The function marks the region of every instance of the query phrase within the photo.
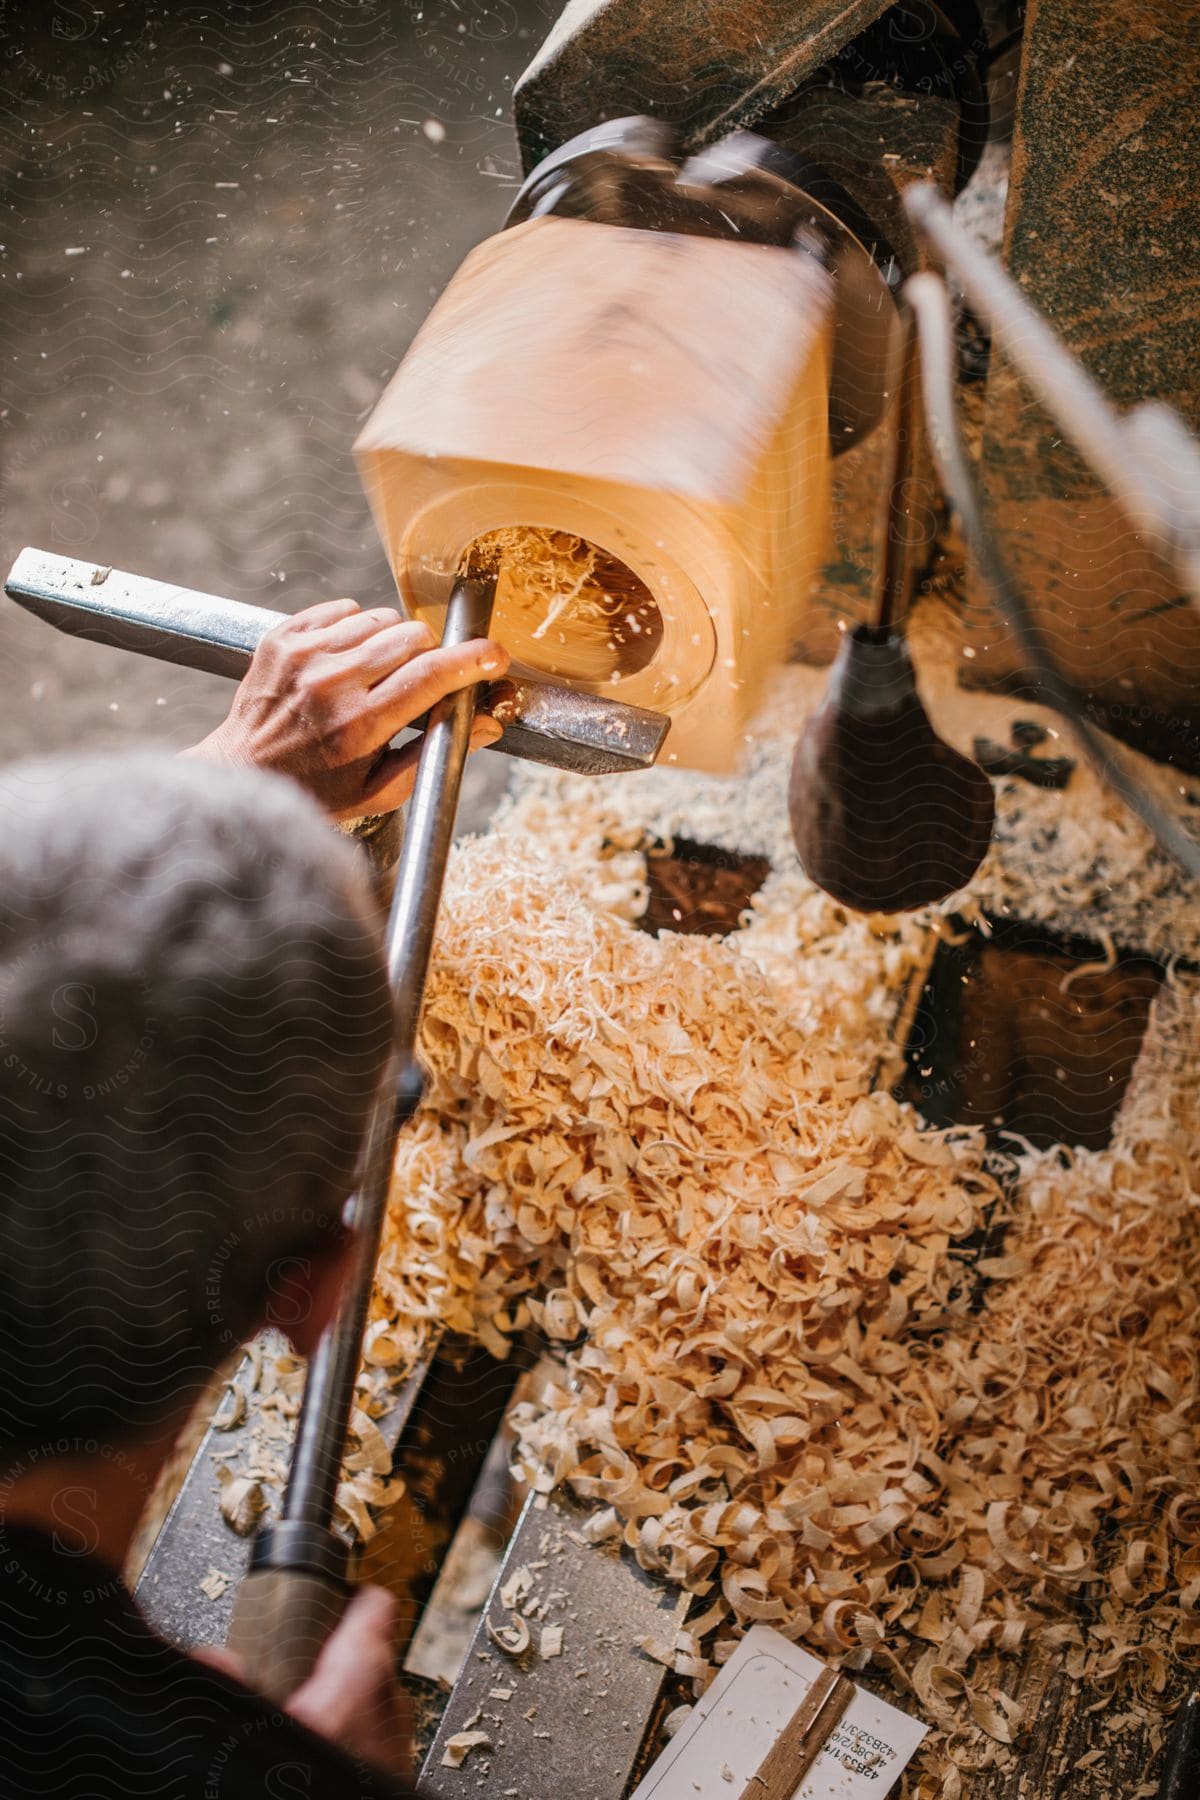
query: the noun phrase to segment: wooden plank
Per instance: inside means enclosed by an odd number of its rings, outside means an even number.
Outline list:
[[[854,1683],[833,1669],[824,1669],[820,1674],[742,1791],[740,1800],[791,1800],[854,1696]]]

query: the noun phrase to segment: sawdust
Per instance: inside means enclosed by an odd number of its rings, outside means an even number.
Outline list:
[[[402,1147],[376,1294],[371,1356],[403,1366],[437,1324],[476,1332],[498,1351],[530,1320],[566,1347],[567,1379],[518,1412],[522,1458],[537,1489],[567,1480],[650,1568],[703,1596],[696,1618],[669,1648],[672,1665],[703,1683],[747,1622],[765,1619],[834,1661],[885,1669],[938,1727],[909,1778],[912,1793],[954,1795],[972,1770],[1005,1765],[1022,1729],[1013,1662],[1033,1642],[1122,1702],[1129,1720],[1155,1719],[1171,1663],[1200,1649],[1200,1517],[1195,1506],[1197,1351],[1190,1328],[1200,1297],[1193,1166],[1196,989],[1181,975],[1169,981],[1109,1151],[1025,1155],[1003,1196],[974,1131],[929,1132],[876,1085],[894,1063],[891,1022],[942,916],[850,918],[803,879],[788,842],[781,775],[798,717],[821,682],[789,670],[783,730],[758,742],[748,779],[724,783],[659,772],[614,784],[533,774],[496,833],[456,852],[425,1018],[429,1099]],[[971,906],[1098,923],[1120,941],[1131,912],[1153,948],[1183,947],[1197,927],[1138,828],[1125,823],[1079,772],[1065,794],[1001,782],[999,837]],[[746,929],[723,941],[631,930],[645,893],[642,843],[685,827],[691,836],[772,860]],[[961,728],[1003,738],[1014,703],[972,697]],[[970,1272],[965,1247],[987,1213],[1008,1223],[1002,1249]]]
[[[460,573],[472,568],[495,571],[498,576],[494,608],[494,631],[519,654],[582,678],[602,681],[636,672],[652,659],[662,639],[662,618],[652,595],[638,576],[621,561],[577,534],[527,525],[511,525],[491,531],[470,544],[460,563]]]
[[[531,1635],[528,1623],[521,1617],[514,1615],[510,1624],[498,1625],[489,1617],[487,1623],[488,1634],[500,1650],[515,1659],[523,1655],[530,1645]]]
[[[473,543],[459,570],[463,573],[468,565],[502,572],[516,597],[534,611],[540,620],[531,634],[540,639],[560,618],[571,622],[603,620],[614,611],[614,603],[596,581],[597,553],[594,546],[577,535],[528,526],[510,526],[494,530]]]
[[[228,1590],[232,1582],[231,1575],[210,1564],[206,1575],[197,1584],[200,1591],[212,1602],[220,1600]]]

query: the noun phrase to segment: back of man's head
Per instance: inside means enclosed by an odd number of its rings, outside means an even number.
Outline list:
[[[0,1461],[35,1448],[105,1447],[171,1416],[262,1319],[273,1275],[288,1259],[318,1256],[335,1244],[370,1101],[386,1060],[393,1025],[378,913],[359,859],[296,788],[277,777],[145,754],[23,762],[0,771]]]

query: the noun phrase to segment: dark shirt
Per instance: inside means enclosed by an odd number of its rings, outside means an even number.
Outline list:
[[[234,1680],[181,1653],[154,1634],[118,1577],[97,1560],[62,1552],[47,1535],[0,1524],[0,1798],[6,1800],[283,1800],[401,1800],[403,1790],[269,1705]]]

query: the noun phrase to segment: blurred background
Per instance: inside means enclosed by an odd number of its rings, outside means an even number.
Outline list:
[[[510,90],[559,9],[554,0],[346,0],[98,6],[0,4],[0,368],[0,563],[28,544],[286,611],[343,593],[374,604],[395,594],[350,455],[355,435],[436,295],[473,242],[498,227],[520,178]],[[231,684],[67,638],[0,603],[0,759],[73,746],[103,747],[153,737],[181,745],[197,740],[224,715]]]

